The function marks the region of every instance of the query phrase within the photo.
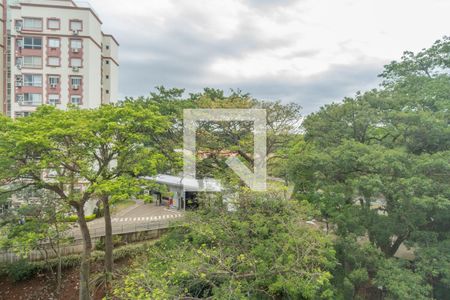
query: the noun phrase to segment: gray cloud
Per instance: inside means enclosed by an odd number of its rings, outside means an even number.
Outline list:
[[[210,65],[218,59],[237,59],[252,55],[263,50],[272,51],[290,46],[295,42],[290,35],[272,35],[268,38],[262,34],[264,29],[251,22],[244,16],[238,20],[236,31],[230,36],[218,36],[205,29],[215,21],[200,11],[189,8],[189,3],[177,2],[177,13],[164,17],[163,25],[157,24],[152,18],[123,16],[119,13],[108,15],[108,11],[103,12],[105,24],[112,22],[108,31],[112,32],[121,43],[120,56],[120,93],[122,97],[146,95],[156,86],[187,88],[187,92],[199,92],[205,87],[221,88],[225,90],[240,89],[258,98],[270,100],[295,101],[303,106],[305,113],[309,113],[332,101],[339,101],[345,96],[352,96],[356,91],[376,87],[378,81],[377,76],[380,72],[385,61],[371,60],[361,56],[361,63],[344,65],[331,65],[326,71],[306,77],[297,78],[290,76],[261,76],[238,80],[210,71]],[[243,0],[249,8],[263,10],[262,14],[273,7],[287,7],[304,0],[284,0],[280,1],[258,0]],[[289,60],[299,58],[306,59],[315,57],[325,49],[298,49],[292,47],[294,51],[283,55],[283,59]],[[351,48],[341,49],[351,53]],[[297,41],[302,36],[296,36]]]
[[[222,84],[211,84],[201,68],[195,68],[196,62],[181,61],[177,64],[171,60],[164,61],[156,60],[144,65],[136,66],[130,74],[125,73],[123,81],[127,81],[124,85],[125,94],[135,96],[146,95],[156,86],[163,85],[167,87],[174,87],[185,88],[187,92],[199,92],[205,87],[219,88],[227,91],[231,89],[244,91],[259,99],[266,100],[280,100],[286,102],[295,102],[301,104],[305,114],[315,111],[320,107],[328,103],[341,101],[344,97],[354,96],[357,91],[362,91],[377,87],[379,80],[377,76],[382,70],[383,61],[377,61],[355,65],[335,65],[326,71],[313,76],[304,78],[270,77],[262,77],[255,79],[236,82],[224,80]],[[137,77],[141,77],[141,81],[133,81]],[[128,71],[122,69],[122,73]]]

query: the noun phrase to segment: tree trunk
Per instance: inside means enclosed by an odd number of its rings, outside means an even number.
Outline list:
[[[394,256],[398,250],[401,245],[406,239],[408,235],[402,236],[397,237],[395,241],[388,249],[385,253],[386,256],[389,257],[389,258]]]
[[[57,295],[60,296],[62,283],[62,257],[60,252],[58,255],[57,278]]]
[[[113,243],[112,228],[111,215],[108,196],[103,196],[102,199],[103,204],[104,208],[105,232],[105,270],[107,274],[107,276],[111,274],[112,274],[113,268]]]
[[[56,239],[56,250],[58,262],[57,271],[57,290],[56,295],[57,293],[58,297],[60,296],[62,281],[62,263],[61,246],[60,242],[61,240],[61,236],[59,230],[57,221],[56,223],[55,221]]]
[[[92,245],[90,233],[85,219],[84,208],[82,205],[80,208],[77,208],[78,222],[81,232],[83,240],[83,250],[81,263],[80,268],[80,281],[79,300],[90,300],[89,278],[90,274],[90,264]]]

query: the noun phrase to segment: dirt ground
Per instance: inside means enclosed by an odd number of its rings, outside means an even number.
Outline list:
[[[55,294],[55,286],[48,274],[40,274],[29,280],[21,282],[15,283],[6,278],[0,278],[0,300],[78,300],[79,276],[79,270],[76,268],[63,270],[63,275],[62,292],[58,298]],[[120,269],[129,266],[131,262],[128,258],[115,263],[115,267]],[[104,291],[98,291],[93,300],[101,300],[104,296]],[[93,272],[98,272],[102,268],[101,264],[96,264],[91,267]]]

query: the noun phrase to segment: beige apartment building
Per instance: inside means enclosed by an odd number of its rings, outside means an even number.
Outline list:
[[[119,44],[113,36],[102,32],[102,23],[95,11],[89,5],[67,0],[0,0],[1,17],[0,62],[2,69],[0,79],[2,83],[0,90],[0,112],[13,118],[25,116],[34,111],[36,107],[43,104],[54,105],[63,110],[71,104],[86,108],[94,108],[104,104],[116,102],[118,98],[118,50]]]

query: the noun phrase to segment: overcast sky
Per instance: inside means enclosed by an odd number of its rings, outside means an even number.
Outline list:
[[[229,0],[129,0],[125,1],[89,0],[91,4],[103,20],[105,32],[114,34],[120,43],[120,97],[146,95],[156,86],[179,87],[191,92],[199,91],[206,87],[229,89],[240,89],[262,99],[271,100],[294,101],[302,105],[306,114],[315,110],[324,104],[340,100],[345,96],[352,96],[357,91],[377,87],[379,80],[377,76],[387,62],[399,58],[404,50],[416,51],[429,46],[437,39],[450,33],[450,0]]]

